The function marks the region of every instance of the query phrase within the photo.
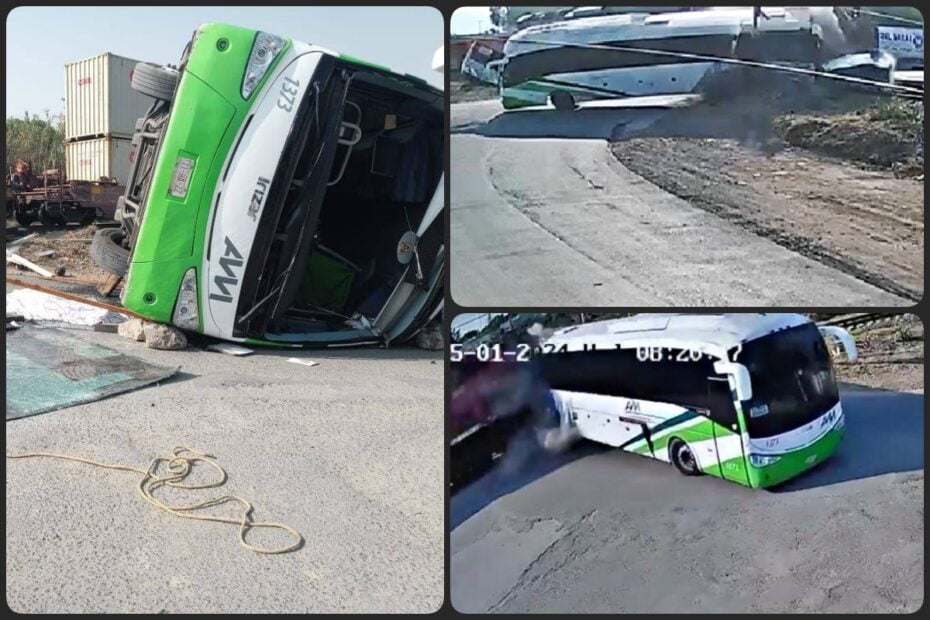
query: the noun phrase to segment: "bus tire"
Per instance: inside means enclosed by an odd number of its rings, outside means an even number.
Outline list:
[[[669,445],[669,453],[670,459],[675,466],[683,475],[690,476],[700,475],[701,473],[694,455],[687,443],[680,439],[674,437]]]
[[[131,85],[134,90],[159,100],[172,101],[179,79],[179,74],[176,70],[145,62],[141,62],[136,64],[131,76]]]
[[[576,104],[574,98],[570,93],[563,91],[555,91],[550,94],[550,98],[554,107],[560,111],[571,111],[576,108]]]
[[[107,272],[120,277],[125,277],[128,270],[130,251],[122,246],[124,231],[119,228],[104,228],[97,231],[93,238],[90,251],[91,256],[97,265]]]

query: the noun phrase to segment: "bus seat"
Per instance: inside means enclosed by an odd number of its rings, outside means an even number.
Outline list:
[[[362,272],[359,267],[344,257],[324,246],[318,245],[309,255],[304,272],[304,276],[299,287],[295,301],[297,305],[323,308],[335,312],[341,312],[345,306],[357,275]]]

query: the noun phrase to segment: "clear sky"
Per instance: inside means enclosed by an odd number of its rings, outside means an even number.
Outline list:
[[[491,25],[489,6],[481,7],[466,7],[458,8],[453,14],[450,23],[450,34],[474,34],[482,32],[488,29]]]
[[[396,71],[421,77],[438,87],[443,86],[443,75],[431,69],[433,54],[444,43],[443,18],[440,12],[429,7],[18,7],[9,14],[6,25],[6,68],[7,116],[22,116],[25,110],[42,115],[47,108],[54,114],[64,110],[64,64],[106,52],[161,64],[177,64],[184,47],[198,25],[209,22],[224,22],[290,37],[387,66]]]

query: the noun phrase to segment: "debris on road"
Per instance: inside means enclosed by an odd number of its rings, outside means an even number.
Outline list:
[[[29,241],[37,237],[39,233],[32,233],[30,234],[19,238],[9,242],[7,245],[8,250],[14,247],[20,247],[24,245]]]
[[[14,314],[22,316],[24,320],[44,322],[52,322],[80,326],[92,326],[100,324],[117,324],[126,321],[127,316],[109,309],[98,307],[77,301],[60,297],[39,291],[27,289],[16,289],[6,294],[6,314]]]
[[[165,350],[181,350],[187,348],[187,337],[178,329],[171,326],[148,321],[143,321],[143,329],[145,338],[146,346],[150,348]]]
[[[50,271],[18,255],[7,248],[6,253],[6,261],[26,268],[44,277],[49,278],[53,277],[53,273]]]
[[[173,376],[180,368],[154,365],[142,360],[78,338],[68,331],[55,328],[41,328],[28,325],[7,333],[6,348],[6,420],[36,415],[102,399],[117,394],[137,389]]]
[[[120,277],[113,274],[107,274],[105,280],[99,283],[96,288],[97,292],[104,297],[108,297],[122,280]]]
[[[40,253],[54,249],[59,264],[66,267],[69,273],[85,278],[90,278],[96,281],[104,279],[106,275],[92,260],[88,248],[91,241],[88,237],[93,235],[101,226],[94,224],[88,226],[44,228],[40,233],[33,233],[17,239],[11,238],[23,229],[17,229],[12,232],[8,229],[7,237],[8,241],[7,249],[12,249],[22,257],[41,264]]]
[[[297,358],[292,357],[287,359],[288,362],[293,363],[309,366],[311,367],[319,365],[319,362],[315,362],[315,361]]]
[[[104,303],[100,301],[54,288],[44,286],[25,280],[7,275],[6,282],[10,284],[45,293],[58,297],[101,308],[120,314],[143,318],[131,311],[116,305]]]
[[[132,318],[119,325],[117,333],[121,336],[140,342],[144,341],[145,337],[143,327],[143,320],[136,318]]]
[[[207,350],[213,351],[236,356],[245,356],[254,353],[254,350],[228,343],[221,342],[211,344],[206,347]]]

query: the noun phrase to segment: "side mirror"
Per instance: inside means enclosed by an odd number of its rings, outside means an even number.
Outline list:
[[[842,328],[835,326],[817,326],[822,335],[831,337],[838,341],[842,346],[846,354],[848,361],[853,362],[857,360],[858,356],[857,348],[854,339],[848,331]]]
[[[748,369],[743,365],[738,363],[721,360],[714,363],[714,370],[719,374],[723,374],[727,375],[730,382],[731,388],[735,390],[737,397],[740,401],[751,400],[753,395],[750,375]]]

